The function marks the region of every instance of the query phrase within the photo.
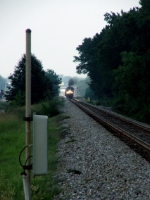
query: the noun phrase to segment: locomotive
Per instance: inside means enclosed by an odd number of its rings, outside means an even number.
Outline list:
[[[66,98],[71,99],[73,98],[74,92],[74,88],[72,87],[67,87],[65,91],[65,94]]]

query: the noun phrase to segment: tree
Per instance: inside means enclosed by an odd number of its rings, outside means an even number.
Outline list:
[[[137,56],[136,53],[130,52],[129,53],[125,52],[121,53],[123,63],[118,69],[114,70],[115,82],[114,86],[117,88],[114,105],[117,106],[119,105],[119,110],[125,114],[128,114],[128,116],[133,116],[140,120],[143,120],[149,122],[150,120],[150,72],[149,68],[150,58],[150,49],[146,54],[141,56]]]
[[[99,91],[100,87],[100,85],[98,85],[99,79],[100,81],[100,75],[101,71],[99,70],[99,66],[98,49],[98,44],[101,39],[102,39],[102,35],[96,34],[93,39],[89,38],[85,38],[82,43],[82,45],[79,45],[76,49],[78,50],[79,56],[74,56],[74,62],[78,62],[79,63],[77,67],[76,68],[78,74],[82,74],[80,73],[87,74],[90,78],[91,79],[91,83],[93,83],[94,84],[90,84],[91,89],[95,92]]]
[[[117,69],[122,63],[121,56],[120,54],[125,51],[129,52],[130,51],[137,51],[137,44],[136,39],[139,32],[139,22],[138,24],[139,16],[139,8],[132,8],[128,13],[121,11],[121,14],[116,14],[112,12],[110,14],[108,13],[105,14],[105,19],[108,23],[104,29],[99,33],[101,34],[97,34],[92,38],[85,38],[81,46],[80,44],[77,48],[79,56],[75,56],[75,62],[79,62],[79,65],[76,67],[77,73],[81,73],[86,74],[90,77],[91,81],[89,85],[90,87],[95,93],[99,98],[103,98],[104,96],[110,98],[114,98],[114,91],[113,87],[114,81],[113,70]]]
[[[77,73],[87,74],[90,78],[91,82],[89,84],[90,88],[100,98],[106,97],[113,101],[115,106],[121,107],[120,111],[126,114],[141,120],[144,120],[150,122],[150,69],[150,21],[150,1],[146,0],[140,0],[141,8],[132,8],[129,12],[113,13],[113,12],[105,14],[105,19],[107,23],[106,27],[98,34],[97,34],[92,38],[85,38],[82,44],[77,47],[79,57],[75,56],[75,62],[79,62],[78,66],[76,67]]]
[[[47,90],[48,94],[45,95],[47,95],[46,98],[49,97],[47,98],[51,98],[57,96],[58,96],[59,92],[59,88],[60,88],[59,84],[61,84],[61,78],[59,78],[59,76],[52,70],[47,70],[46,74],[47,80]]]
[[[145,13],[150,13],[150,1],[148,0],[140,0],[140,2],[139,2],[142,6],[142,11],[147,12]]]
[[[53,86],[50,86],[50,77],[57,76],[53,73],[50,73],[50,71],[46,73],[43,69],[42,63],[33,55],[31,55],[31,103],[33,104],[37,103],[46,98],[46,94],[48,94],[48,90],[52,90]],[[21,59],[19,61],[17,66],[15,67],[14,74],[13,74],[8,77],[11,81],[11,86],[9,87],[9,91],[7,91],[5,96],[7,101],[9,101],[18,105],[24,105],[25,103],[25,71],[26,61],[26,57],[24,54]]]

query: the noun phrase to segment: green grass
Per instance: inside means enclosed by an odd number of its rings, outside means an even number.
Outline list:
[[[0,200],[13,200],[24,199],[23,185],[21,176],[22,168],[19,163],[19,155],[21,151],[25,145],[25,123],[22,118],[24,114],[24,108],[19,108],[15,109],[9,109],[9,111],[3,114],[0,114]],[[57,159],[56,155],[57,151],[57,145],[60,138],[60,129],[57,123],[64,118],[59,115],[48,119],[50,120],[47,122],[49,123],[48,134],[48,163],[49,167],[48,174],[44,176],[40,176],[33,178],[31,176],[31,192],[32,200],[52,200],[54,196],[60,192],[57,182],[54,180],[53,176],[57,167]],[[24,162],[25,154],[24,156],[24,152],[21,157],[21,161]],[[36,111],[36,106],[34,106],[33,110]],[[39,109],[38,104],[37,107]],[[32,125],[31,128],[32,130]]]

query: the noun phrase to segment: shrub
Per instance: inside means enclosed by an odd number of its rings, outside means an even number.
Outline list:
[[[58,115],[60,112],[60,106],[64,103],[63,99],[57,98],[53,98],[55,99],[48,100],[44,102],[41,103],[42,107],[41,110],[42,108],[42,113],[43,113],[48,116],[51,117]]]

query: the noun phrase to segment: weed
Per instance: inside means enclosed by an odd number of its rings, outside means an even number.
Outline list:
[[[73,138],[75,137],[71,137],[71,139],[66,142],[67,143],[65,144],[70,143],[77,141]]]
[[[0,142],[1,140],[0,153],[1,157],[0,158],[1,165],[0,166],[0,200],[13,200],[24,199],[24,194],[23,187],[22,178],[20,174],[22,172],[22,168],[19,164],[18,158],[21,151],[25,145],[25,123],[22,118],[23,118],[25,111],[25,107],[5,107],[6,112],[0,115]],[[59,116],[52,117],[48,119],[48,147],[49,151],[48,156],[48,161],[49,171],[47,175],[33,178],[31,178],[31,184],[32,200],[52,200],[54,196],[58,194],[60,190],[56,181],[54,180],[53,175],[56,169],[57,163],[57,159],[56,155],[58,142],[60,139],[60,130],[58,126],[59,119],[64,119],[58,115]],[[33,105],[32,108],[32,112],[36,112],[42,114],[42,105]],[[23,160],[25,157],[24,152],[21,158]]]
[[[55,98],[55,99],[48,100],[44,102],[41,103],[42,107],[42,112],[46,115],[50,117],[52,117],[59,114],[60,113],[60,109],[59,108],[63,103],[62,99],[60,100],[59,98]]]

